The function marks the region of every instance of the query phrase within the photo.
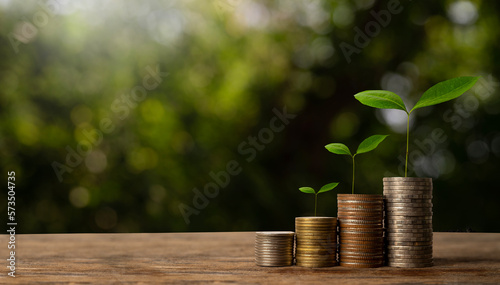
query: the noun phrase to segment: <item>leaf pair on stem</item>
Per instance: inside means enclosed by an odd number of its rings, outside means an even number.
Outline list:
[[[339,183],[333,182],[335,183],[330,183],[323,186],[322,186],[318,192],[316,192],[313,188],[309,187],[300,187],[299,190],[304,193],[315,194],[315,205],[314,212],[316,217],[317,209],[317,195],[331,190],[335,188]]]
[[[372,107],[382,109],[395,109],[404,111],[407,115],[407,137],[406,148],[405,171],[405,177],[407,176],[409,147],[409,123],[411,113],[417,109],[442,103],[456,98],[460,96],[472,87],[480,77],[458,77],[438,83],[425,91],[419,100],[409,112],[401,97],[392,92],[383,90],[369,90],[358,93],[353,96],[363,104]]]
[[[364,153],[366,153],[375,149],[388,135],[373,135],[362,141],[357,150],[356,153],[352,154],[348,147],[341,143],[332,143],[325,146],[327,150],[335,154],[343,155],[347,155],[351,156],[352,160],[352,194],[354,194],[355,170],[355,156]]]

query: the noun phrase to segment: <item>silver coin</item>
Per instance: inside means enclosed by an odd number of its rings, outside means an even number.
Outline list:
[[[413,191],[422,191],[431,192],[433,191],[433,187],[432,185],[420,184],[410,184],[412,185],[404,184],[399,185],[397,184],[384,184],[383,186],[383,190],[384,192],[394,190]]]
[[[411,251],[428,250],[432,250],[433,246],[431,245],[393,245],[387,244],[386,247],[391,250],[407,250]]]
[[[270,241],[272,242],[255,241],[255,245],[258,246],[256,245],[263,247],[279,247],[281,248],[291,246],[293,245],[293,240],[291,241],[282,242]]]
[[[256,235],[261,236],[270,236],[274,237],[278,236],[282,237],[281,236],[287,237],[295,235],[293,231],[265,231],[263,232],[256,232]]]
[[[432,259],[433,255],[432,251],[412,252],[403,252],[401,251],[397,252],[391,251],[387,251],[387,257],[393,259]]]
[[[433,265],[433,263],[417,263],[419,264],[411,263],[395,263],[397,262],[389,263],[388,261],[387,265],[391,267],[404,268],[419,268],[432,267]]]
[[[384,197],[387,201],[391,201],[403,199],[432,199],[432,195],[420,195],[404,194],[398,194],[384,193]]]
[[[386,199],[385,200],[385,206],[387,206],[387,204],[396,203],[400,203],[411,204],[416,203],[414,204],[427,203],[432,203],[432,199],[412,198],[397,198],[391,197]]]
[[[389,238],[403,238],[410,237],[421,238],[432,237],[433,235],[433,233],[432,232],[422,233],[404,233],[390,232],[386,232],[386,237]]]
[[[403,233],[387,231],[385,236],[388,238],[395,238],[402,237],[400,238],[407,237],[431,237],[433,236],[433,232],[419,233]]]
[[[419,181],[432,182],[432,178],[422,177],[383,177],[383,181]]]
[[[408,254],[430,254],[434,251],[432,246],[392,246],[392,244],[389,248],[389,245],[386,249],[387,254],[403,254],[401,255]]]
[[[385,200],[389,200],[391,198],[421,198],[419,199],[427,198],[429,199],[433,197],[431,192],[425,191],[416,191],[396,190],[392,190],[390,191],[384,191],[384,198]]]
[[[416,191],[396,190],[392,190],[390,191],[384,191],[384,197],[388,199],[389,197],[393,198],[397,198],[399,197],[412,195],[413,196],[418,196],[430,198],[432,197],[432,193],[424,191]]]
[[[405,259],[388,257],[387,260],[387,262],[389,266],[393,266],[394,264],[398,264],[413,265],[417,266],[418,265],[428,264],[432,264],[433,262],[432,256],[431,258],[411,259]]]
[[[400,216],[401,215],[417,216],[428,215],[432,215],[433,213],[432,209],[424,208],[418,208],[414,209],[410,208],[405,209],[403,208],[390,208],[386,209],[386,216],[388,217],[396,215]]]
[[[433,255],[433,251],[426,251],[416,252],[414,251],[410,252],[406,252],[398,251],[400,252],[390,251],[386,251],[386,255],[388,258],[395,259],[432,259]]]
[[[382,227],[378,228],[364,229],[340,229],[342,230],[338,232],[340,233],[357,234],[379,234],[384,232],[382,231],[384,231]]]
[[[382,222],[382,218],[372,219],[367,219],[361,218],[357,219],[353,217],[348,218],[350,219],[342,219],[339,224],[340,226],[348,224],[357,225],[374,225],[381,224]]]
[[[410,262],[419,263],[417,262],[423,263],[432,261],[433,259],[432,255],[422,256],[411,256],[405,255],[407,256],[387,256],[387,260],[389,261],[398,262]]]
[[[382,183],[384,187],[392,186],[409,187],[415,186],[422,187],[433,187],[433,185],[432,183],[424,182],[390,182],[386,181]]]
[[[383,203],[383,197],[381,196],[382,198],[377,200],[338,200],[337,205],[340,206],[363,205],[365,205],[369,207],[375,207],[380,205]]]
[[[422,196],[417,198],[419,198],[423,197],[432,198],[432,193],[423,191],[409,191],[399,190],[395,190],[393,191],[385,191],[384,194],[384,198],[385,196],[386,200],[389,200],[389,198],[401,198],[404,196],[410,196],[408,195],[417,196]]]
[[[387,230],[394,229],[409,229],[407,228],[416,229],[427,229],[432,228],[432,221],[430,220],[419,221],[417,220],[401,220],[397,221],[391,220],[387,220],[385,224]]]
[[[400,219],[409,218],[416,219],[421,218],[432,219],[433,214],[432,212],[428,213],[408,212],[387,212],[386,217],[389,221],[389,219],[395,219],[393,220]]]
[[[428,189],[420,189],[410,188],[412,189],[404,188],[387,188],[383,190],[383,194],[384,198],[388,195],[404,194],[409,195],[427,195],[431,196],[433,195],[433,191]]]
[[[427,254],[425,255],[387,255],[387,258],[394,262],[428,262],[433,259],[432,254]]]
[[[403,216],[407,215],[411,219],[419,219],[417,218],[412,218],[412,216],[424,216],[428,219],[431,219],[433,215],[433,211],[430,209],[421,210],[417,209],[411,209],[407,210],[397,209],[395,210],[391,209],[387,209],[386,212],[386,219],[391,219],[392,215],[393,217],[394,215],[397,220],[399,218],[396,216]]]
[[[386,245],[387,247],[391,246],[433,246],[433,239],[426,239],[428,240],[420,241],[415,241],[395,240],[386,240]]]
[[[390,207],[393,208],[403,207],[410,208],[431,208],[433,207],[433,203],[427,202],[414,202],[410,203],[404,202],[403,203],[397,202],[392,202],[392,201],[386,203],[386,208]]]
[[[430,217],[404,217],[396,216],[393,218],[387,218],[386,216],[386,224],[396,224],[409,225],[413,224],[418,225],[423,225],[432,224],[432,216]]]
[[[392,233],[413,233],[417,234],[422,233],[432,233],[434,229],[430,228],[411,228],[413,227],[403,228],[392,227],[390,228],[389,228],[385,231]]]
[[[420,224],[422,225],[413,225],[409,224],[405,225],[399,224],[386,224],[386,231],[393,231],[402,230],[403,232],[407,230],[411,230],[432,231],[432,229],[433,229],[431,224],[426,225]]]
[[[271,258],[255,257],[255,261],[259,263],[274,264],[292,263],[293,259],[292,257],[282,258],[277,259]]]
[[[291,248],[293,247],[293,243],[279,245],[269,244],[257,244],[256,242],[255,247],[255,248],[266,249],[282,249]]]
[[[405,220],[413,222],[416,221],[427,220],[431,221],[433,216],[433,211],[429,209],[425,210],[425,211],[417,209],[417,210],[396,210],[388,209],[385,216],[385,220],[395,220],[393,221]],[[407,219],[399,217],[404,216],[407,215]],[[419,215],[414,215],[417,214]]]
[[[290,255],[294,252],[293,251],[290,247],[290,249],[284,250],[279,251],[275,250],[272,251],[255,249],[254,252],[255,253],[260,255],[273,256],[283,256]]]
[[[285,256],[271,255],[256,255],[255,258],[261,260],[267,260],[271,261],[272,260],[277,261],[290,260],[292,259],[292,255]]]
[[[274,255],[257,255],[256,253],[255,259],[261,260],[278,261],[282,261],[291,260],[293,259],[293,255],[282,256]]]
[[[353,211],[362,211],[373,212],[382,211],[383,209],[383,204],[379,204],[381,205],[377,205],[377,207],[369,207],[371,208],[365,207],[366,208],[360,207],[356,207],[338,206],[338,210]]]
[[[392,228],[403,227],[420,226],[423,228],[428,227],[432,227],[432,218],[429,219],[425,218],[419,219],[419,217],[409,217],[398,219],[396,219],[400,217],[396,216],[395,219],[387,219],[385,224],[388,229]]]
[[[433,234],[432,232],[426,233],[421,233],[417,234],[413,233],[396,233],[386,232],[386,234],[385,236],[387,240],[407,240],[415,238],[427,240],[432,240]]]
[[[432,193],[432,187],[424,186],[390,186],[384,185],[383,190],[384,194],[386,192],[390,193],[391,192],[398,191],[402,191],[411,193],[416,192],[423,192],[427,194]]]
[[[428,191],[432,192],[433,188],[432,184],[418,183],[406,184],[388,183],[384,183],[383,186],[383,191],[393,190],[397,190],[420,191]]]
[[[431,237],[386,237],[386,240],[388,244],[395,244],[405,242],[426,242],[428,243],[432,242],[433,238]]]
[[[411,204],[410,204],[403,206],[399,206],[389,205],[386,207],[386,211],[424,211],[428,211],[432,210],[432,207],[411,207]]]
[[[263,249],[267,249],[272,250],[270,249],[282,250],[288,248],[293,248],[293,243],[289,243],[291,244],[278,245],[264,244],[265,245],[260,244],[256,244],[255,247],[256,248]]]

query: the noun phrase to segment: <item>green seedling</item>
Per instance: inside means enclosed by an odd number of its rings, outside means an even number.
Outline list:
[[[347,155],[351,156],[352,160],[352,194],[354,194],[355,169],[355,156],[359,154],[366,153],[375,149],[388,135],[373,135],[364,140],[359,146],[355,154],[352,154],[348,147],[341,143],[332,143],[325,146],[327,150],[335,154],[343,155]]]
[[[458,77],[438,83],[425,91],[419,100],[409,112],[400,96],[392,92],[383,90],[368,90],[355,94],[354,97],[363,104],[372,107],[382,109],[395,109],[404,111],[407,115],[407,132],[405,170],[405,177],[407,177],[409,146],[409,125],[411,113],[417,109],[442,103],[456,98],[460,96],[472,87],[480,77]]]
[[[304,193],[313,194],[315,194],[315,202],[314,213],[316,217],[317,203],[317,198],[318,194],[329,191],[335,188],[339,183],[333,182],[335,183],[330,183],[323,186],[321,188],[317,193],[313,188],[309,187],[300,187],[299,190]]]

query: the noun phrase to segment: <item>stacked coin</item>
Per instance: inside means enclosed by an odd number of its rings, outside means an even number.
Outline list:
[[[433,242],[432,215],[432,178],[387,177],[383,179],[386,214],[386,225],[387,261],[389,266],[411,268],[428,267],[433,265],[433,260],[432,256],[433,252],[432,246]]]
[[[339,260],[341,266],[362,268],[381,267],[384,263],[383,217],[383,197],[379,195],[347,194],[338,194],[337,200],[338,204],[339,242]]]
[[[337,235],[336,231],[338,221],[333,217],[296,217],[296,251],[295,255],[296,261],[296,265],[307,267],[327,267],[337,265],[336,258]]]
[[[255,247],[255,261],[258,266],[292,266],[293,261],[294,232],[288,231],[278,231],[276,232],[256,232]]]

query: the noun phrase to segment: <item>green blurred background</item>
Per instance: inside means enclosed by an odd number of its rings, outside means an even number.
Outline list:
[[[328,153],[323,145],[340,141],[355,149],[362,140],[372,134],[392,134],[376,151],[357,157],[356,193],[382,193],[382,176],[401,176],[401,159],[405,146],[405,116],[401,111],[379,111],[359,104],[352,95],[366,89],[386,89],[398,93],[411,106],[427,88],[440,81],[459,76],[483,76],[476,86],[457,100],[420,110],[412,120],[410,166],[411,176],[434,177],[434,231],[500,231],[498,171],[500,153],[499,112],[500,42],[499,1],[326,1],[322,0],[286,1],[215,0],[211,1],[114,1],[22,1],[0,0],[0,145],[2,178],[6,186],[7,171],[16,171],[16,214],[19,233],[293,230],[294,218],[313,213],[314,196],[298,192],[300,186],[318,187],[333,181],[341,182],[338,188],[319,197],[318,211],[321,215],[336,216],[336,193],[350,192],[351,164],[349,158]],[[210,172],[219,173],[233,160],[241,170],[218,193],[212,186],[205,204],[196,209],[196,192],[215,182]],[[281,131],[269,132],[270,123],[281,126],[273,117],[284,109],[295,116]],[[0,212],[7,219],[7,188],[0,197]],[[65,157],[73,150],[83,154],[71,158],[76,167],[69,167]],[[186,224],[180,208],[194,210]],[[151,70],[169,74],[154,81]],[[439,141],[433,140],[432,132],[444,133]],[[114,127],[104,134],[102,124]],[[53,165],[62,171],[60,182]],[[144,89],[144,80],[156,88]]]

